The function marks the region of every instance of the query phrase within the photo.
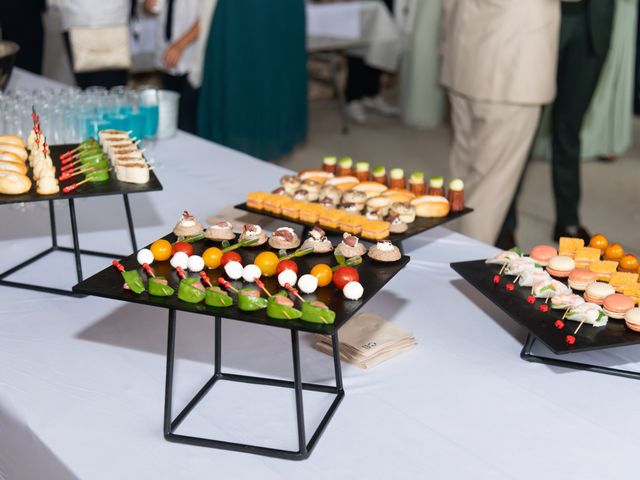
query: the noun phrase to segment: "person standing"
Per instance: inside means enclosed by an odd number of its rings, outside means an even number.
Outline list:
[[[579,237],[588,242],[591,234],[581,225],[579,217],[579,206],[581,194],[581,176],[580,172],[581,150],[580,136],[583,122],[598,82],[609,49],[614,9],[614,2],[610,0],[563,1],[557,75],[557,95],[550,114],[552,174],[556,216],[556,221],[552,237],[556,241],[561,237]],[[517,223],[516,209],[517,195],[515,196],[496,245],[504,249],[516,244],[514,233]]]
[[[198,102],[198,135],[265,160],[276,159],[290,152],[296,144],[307,136],[307,60],[305,34],[305,4],[303,0],[280,0],[276,2],[260,0],[218,0],[207,43],[204,66],[204,76]]]
[[[451,175],[464,179],[468,202],[476,211],[460,219],[458,226],[462,233],[489,243],[494,243],[514,194],[538,125],[542,105],[550,103],[554,99],[560,16],[559,0],[443,0],[443,61],[441,79],[450,99],[453,130],[453,143],[449,160]]]
[[[18,44],[20,49],[16,57],[15,66],[19,67],[37,74],[42,74],[44,33],[42,15],[45,10],[45,0],[21,0],[19,1],[3,1],[0,10],[0,39],[9,40]]]
[[[198,90],[190,82],[188,78],[191,67],[195,44],[200,34],[199,16],[201,7],[201,0],[145,0],[143,5],[146,12],[153,15],[157,15],[157,24],[156,33],[157,37],[156,66],[162,73],[163,88],[180,93],[178,127],[182,130],[192,133],[196,133],[196,119]]]

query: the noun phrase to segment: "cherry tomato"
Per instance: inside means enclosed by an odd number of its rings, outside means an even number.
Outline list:
[[[294,271],[297,275],[298,271],[298,267],[296,263],[292,260],[283,260],[278,263],[276,269],[276,274],[280,274],[282,271],[286,270],[290,270]]]
[[[254,260],[254,264],[258,266],[262,272],[263,275],[267,277],[273,276],[276,272],[277,266],[279,262],[279,258],[275,253],[268,251],[260,253],[256,256]]]
[[[359,281],[359,275],[356,269],[352,267],[346,266],[341,266],[334,272],[333,277],[333,283],[338,289],[342,290],[346,284],[352,281]]]
[[[164,261],[169,260],[172,254],[172,247],[170,242],[164,239],[159,239],[161,240],[157,240],[151,244],[150,249],[154,256],[154,260],[159,261]]]
[[[221,263],[221,260],[223,255],[222,251],[218,248],[214,247],[210,247],[203,252],[202,257],[205,263],[208,268],[215,269],[219,267]]]
[[[230,251],[232,252],[227,252],[222,255],[220,263],[220,266],[224,267],[228,262],[233,261],[240,262],[238,263],[242,264],[242,259],[240,255],[236,252],[234,251]]]
[[[193,255],[193,247],[190,243],[179,241],[180,242],[175,242],[172,247],[172,256],[176,253],[181,251],[185,253],[189,256]]]
[[[318,286],[322,287],[326,286],[330,284],[333,277],[333,272],[330,266],[325,264],[317,264],[311,269],[310,274],[314,276],[318,279]]]

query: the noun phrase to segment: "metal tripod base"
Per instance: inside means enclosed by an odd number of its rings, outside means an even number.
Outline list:
[[[593,372],[640,380],[640,372],[613,368],[589,364],[558,359],[558,358],[545,357],[533,354],[531,350],[536,339],[532,334],[528,334],[524,345],[521,351],[520,355],[523,360],[535,363],[550,365],[579,370],[584,370]]]
[[[214,351],[215,359],[214,374],[176,417],[172,421],[172,399],[175,353],[176,311],[170,308],[168,324],[167,357],[164,416],[164,436],[166,440],[173,442],[247,453],[292,460],[300,460],[308,458],[344,396],[337,332],[332,335],[333,356],[336,382],[336,386],[321,385],[301,382],[298,330],[291,330],[294,381],[288,381],[269,378],[223,373],[221,369],[221,317],[215,317],[215,346]],[[288,388],[294,389],[296,402],[298,450],[293,451],[176,434],[175,431],[193,409],[218,381],[228,381]],[[336,394],[335,398],[308,442],[306,440],[302,394],[303,390]]]
[[[19,264],[1,273],[0,274],[0,285],[68,296],[81,297],[86,295],[77,294],[69,290],[64,289],[8,280],[6,278],[49,254],[57,251],[73,253],[74,255],[77,278],[78,283],[83,280],[81,258],[81,254],[95,256],[110,258],[122,258],[124,255],[81,249],[79,245],[79,237],[76,216],[74,198],[68,198],[73,242],[73,247],[69,247],[59,246],[57,240],[55,212],[54,210],[53,199],[48,201],[49,209],[51,236],[51,247],[33,256]],[[127,193],[123,195],[128,226],[133,252],[136,253],[137,249],[134,227]]]

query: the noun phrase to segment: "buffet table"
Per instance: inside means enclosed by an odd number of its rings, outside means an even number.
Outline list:
[[[634,409],[640,386],[632,380],[523,362],[518,356],[527,333],[452,271],[448,263],[490,256],[495,249],[440,227],[406,241],[403,247],[412,260],[365,308],[413,330],[419,343],[414,349],[369,371],[343,363],[344,400],[309,460],[294,462],[165,442],[162,427],[167,323],[155,308],[92,297],[77,299],[0,286],[0,478],[95,479],[186,478],[272,479],[453,478],[478,479],[634,479],[640,420]],[[285,170],[181,132],[176,137],[160,142],[152,153],[160,162],[164,191],[134,196],[139,244],[146,244],[169,232],[185,207],[201,220],[226,206],[243,201],[245,192],[274,184]],[[289,389],[270,389],[231,383],[218,386],[182,426],[188,432],[206,431],[230,441],[248,441],[288,449],[296,447],[294,393]],[[292,378],[289,331],[227,320],[223,326],[229,370],[241,375],[276,375],[284,380]],[[183,406],[210,376],[213,353],[214,318],[182,313],[176,343],[174,399]],[[2,225],[0,271],[48,241],[48,210],[29,206],[0,209]],[[82,241],[94,248],[112,249],[129,244],[118,214],[121,203],[98,198],[77,200],[76,210],[83,227]],[[304,382],[328,383],[334,374],[331,358],[313,349],[310,335],[300,336],[300,361]],[[575,360],[640,370],[640,350],[634,346],[581,354]],[[21,275],[53,279],[63,276],[75,280],[65,260],[50,255],[35,268],[22,270]],[[329,394],[304,391],[307,431],[315,429],[332,400]],[[91,274],[105,267],[104,259],[88,259],[85,273]],[[59,241],[71,242],[70,228],[60,224]]]

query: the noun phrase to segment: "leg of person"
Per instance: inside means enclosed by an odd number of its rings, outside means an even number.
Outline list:
[[[347,105],[347,113],[352,120],[359,123],[365,123],[367,118],[362,101],[365,95],[365,85],[367,81],[367,68],[362,58],[348,55],[347,58],[347,81],[345,90],[345,94]]]
[[[78,73],[74,73],[76,82],[80,88],[87,88],[91,86],[101,86],[107,88],[111,88],[113,87],[127,84],[128,76],[128,70],[106,70],[101,71]]]
[[[583,120],[596,87],[606,54],[595,54],[591,48],[585,13],[578,15],[563,15],[560,51],[557,78],[557,93],[552,114],[552,167],[556,214],[556,228],[554,232],[555,239],[566,234],[588,236],[587,232],[580,232],[579,207],[581,193],[580,180],[580,132]]]
[[[492,245],[495,241],[517,187],[521,175],[526,162],[539,120],[541,108],[536,105],[510,105],[468,100],[471,113],[467,160],[468,167],[466,176],[460,175],[465,182],[467,204],[475,209],[474,213],[460,219],[460,232]]]
[[[469,99],[452,91],[448,91],[448,95],[451,107],[451,120],[453,132],[453,141],[449,157],[449,166],[451,177],[456,178],[466,179],[470,173],[471,164],[473,159],[470,142],[471,138],[472,120],[472,113]]]

